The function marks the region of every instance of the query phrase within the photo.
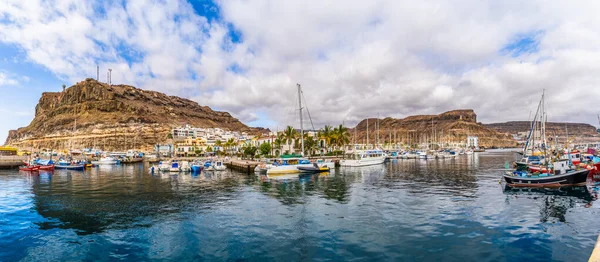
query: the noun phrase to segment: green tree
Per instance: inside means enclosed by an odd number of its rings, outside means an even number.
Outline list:
[[[173,139],[173,137],[172,133],[169,133],[167,136],[168,139]]]
[[[317,140],[312,136],[305,136],[305,149],[308,153],[308,155],[312,156],[319,148],[319,141]]]
[[[252,159],[256,155],[257,149],[256,147],[250,144],[246,143],[243,148],[243,152],[244,156],[251,157]]]
[[[326,145],[325,146],[328,152],[332,144],[333,136],[333,130],[332,126],[328,125],[325,125],[323,129],[320,130],[320,135],[319,137],[324,140]]]
[[[334,143],[338,148],[342,148],[347,144],[350,142],[350,135],[347,128],[340,124],[338,127],[334,128],[333,132],[332,133]]]
[[[208,152],[213,152],[213,147],[209,146],[207,146],[205,151]]]
[[[200,156],[202,154],[202,150],[200,149],[199,149],[195,150],[195,152],[196,156]]]
[[[272,147],[270,142],[265,142],[260,145],[260,154],[264,156],[267,155],[269,155],[271,152]]]
[[[289,146],[291,145],[292,141],[296,140],[296,139],[298,136],[298,132],[291,126],[287,126],[283,134],[286,142],[288,145]]]

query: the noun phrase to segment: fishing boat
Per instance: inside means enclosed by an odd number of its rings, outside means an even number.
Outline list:
[[[194,173],[199,173],[201,172],[203,168],[203,164],[198,162],[195,162],[191,164],[191,171]]]
[[[179,172],[181,171],[180,167],[179,162],[173,161],[170,166],[169,171],[170,172]]]
[[[188,161],[182,161],[181,164],[180,168],[181,172],[191,172],[191,167]]]
[[[216,162],[212,162],[210,166],[205,169],[208,171],[222,171],[226,170],[226,167],[222,161],[214,161]]]
[[[51,165],[41,165],[39,166],[39,170],[46,171],[53,171],[55,167],[52,163]]]
[[[572,154],[568,151],[563,154],[558,156],[550,154],[546,138],[545,124],[547,119],[545,110],[544,93],[543,93],[535,115],[531,124],[531,128],[525,145],[523,149],[523,157],[520,162],[515,163],[516,170],[507,172],[502,176],[509,186],[522,187],[549,187],[576,186],[585,185],[589,174],[593,167],[588,165],[586,169],[574,163],[573,158],[581,156],[578,152]],[[577,158],[578,163],[581,159]]]
[[[54,167],[55,169],[70,170],[82,171],[85,169],[85,165],[83,164],[72,164],[66,165],[62,164],[64,165],[55,165]]]
[[[166,161],[163,162],[161,161],[158,166],[158,171],[167,172],[169,172],[171,168],[170,162]]]
[[[339,162],[342,167],[357,167],[373,165],[381,164],[385,162],[387,155],[381,150],[365,150],[363,151],[358,151],[353,154],[348,155],[349,159],[344,159]]]
[[[21,171],[26,171],[31,172],[38,171],[40,170],[40,166],[36,165],[27,165],[29,164],[22,166],[19,167],[20,172]]]
[[[580,186],[585,185],[590,171],[590,169],[574,169],[568,165],[568,161],[564,161],[553,162],[553,172],[543,173],[533,173],[525,171],[516,171],[506,172],[503,176],[508,186],[521,187],[550,187],[573,186]]]

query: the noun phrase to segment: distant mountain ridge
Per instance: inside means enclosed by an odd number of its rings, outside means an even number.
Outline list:
[[[155,144],[165,142],[172,128],[186,124],[197,127],[216,127],[234,131],[239,131],[253,133],[262,129],[250,128],[226,112],[219,112],[190,100],[174,96],[168,96],[163,93],[139,89],[128,85],[110,85],[88,78],[60,92],[49,92],[43,93],[36,107],[34,120],[26,127],[10,131],[5,144],[20,147],[47,148],[57,149],[102,147],[108,150],[121,150],[134,148],[145,149],[151,149]]]
[[[380,132],[380,142],[390,141],[397,137],[398,141],[411,142],[411,143],[423,141],[460,142],[464,143],[469,135],[474,136],[478,136],[480,147],[511,147],[516,146],[516,141],[508,134],[500,133],[477,122],[477,116],[472,109],[462,109],[445,112],[437,115],[419,115],[411,116],[401,119],[397,119],[388,117],[379,120]],[[366,140],[367,119],[360,122],[356,127],[357,139],[357,143],[362,143]],[[375,125],[378,119],[374,118],[368,119],[369,125],[369,139],[371,144],[375,142],[376,132]],[[350,132],[353,138],[354,128]]]
[[[598,136],[597,128],[589,124],[581,123],[550,122],[546,122],[546,131],[547,135],[552,136],[558,136],[563,137],[567,136],[567,131],[570,136],[585,136],[589,137]],[[511,122],[497,123],[485,124],[486,127],[493,129],[499,132],[513,134],[517,134],[521,132],[528,132],[531,127],[531,121],[509,121]]]

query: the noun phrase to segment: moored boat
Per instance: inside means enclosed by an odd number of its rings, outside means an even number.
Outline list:
[[[108,157],[103,157],[98,160],[94,161],[91,161],[92,164],[99,165],[115,165],[119,163],[119,160],[114,157],[110,156],[106,156]]]
[[[298,166],[298,171],[299,169],[301,173],[314,173],[325,172],[329,172],[330,170],[330,168],[326,166],[318,166],[318,164],[314,163],[313,166]]]
[[[366,150],[364,151],[358,151],[355,153],[349,155],[349,159],[344,159],[339,162],[342,167],[357,167],[373,165],[381,164],[385,162],[387,155],[381,150]]]
[[[68,165],[55,165],[54,167],[55,169],[70,170],[82,171],[85,169],[85,165],[83,164],[70,164]]]
[[[570,168],[567,161],[558,161],[553,163],[554,173],[550,168],[547,173],[532,173],[525,171],[520,171],[518,170],[510,172],[506,172],[503,176],[509,186],[522,187],[550,187],[573,186],[578,186],[585,185],[590,169],[580,169],[578,170]]]
[[[40,166],[36,165],[26,165],[24,166],[20,166],[19,169],[21,171],[28,171],[32,172],[34,171],[38,171],[40,170]]]

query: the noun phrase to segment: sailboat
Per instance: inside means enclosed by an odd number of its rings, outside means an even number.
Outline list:
[[[503,176],[508,186],[527,187],[550,187],[573,186],[585,185],[590,170],[585,168],[581,168],[573,164],[569,157],[557,157],[550,154],[546,138],[545,124],[547,119],[545,109],[544,94],[543,92],[536,114],[533,119],[527,141],[523,149],[523,159],[516,163],[516,170],[506,172]]]
[[[304,138],[303,119],[302,94],[302,89],[300,84],[297,84],[297,88],[299,103],[300,128],[301,150],[301,157],[292,156],[290,157],[283,157],[276,159],[272,164],[263,166],[261,165],[260,169],[254,171],[261,171],[267,169],[266,174],[269,175],[296,174],[301,172],[300,167],[311,168],[323,168],[325,167],[330,168],[334,168],[334,162],[311,163],[307,158],[304,158]]]

